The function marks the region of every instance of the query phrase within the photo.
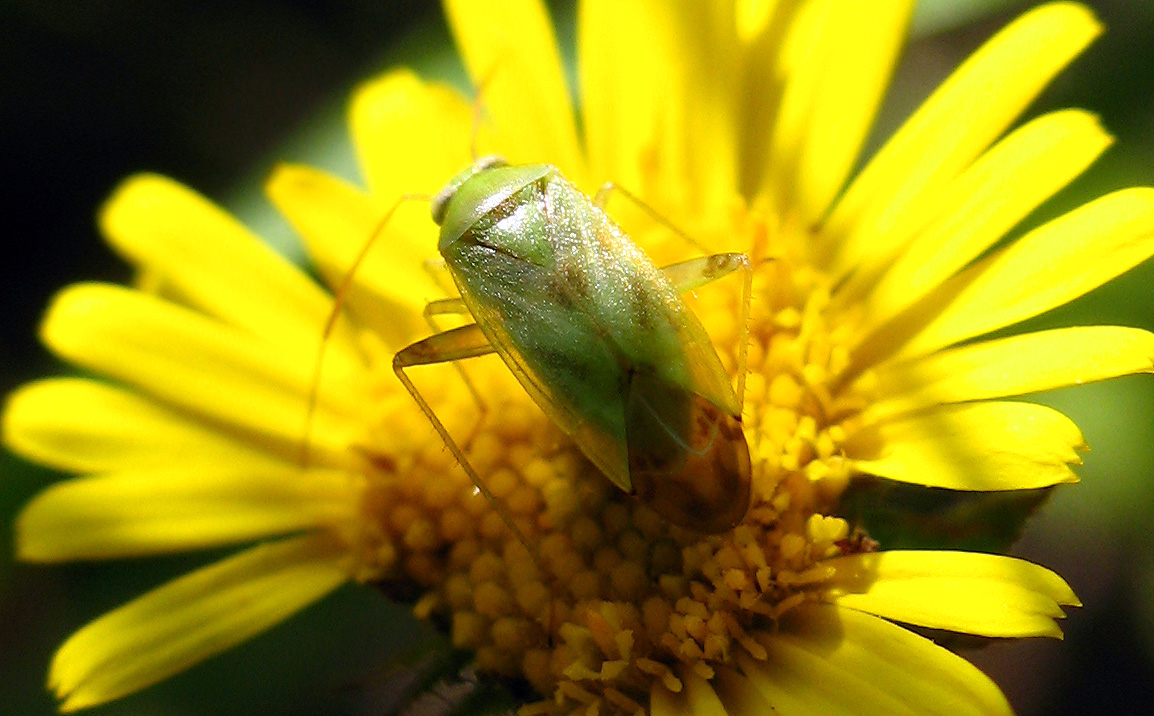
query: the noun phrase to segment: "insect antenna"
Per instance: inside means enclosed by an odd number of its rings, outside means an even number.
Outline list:
[[[430,197],[426,194],[413,193],[401,195],[379,220],[371,233],[358,252],[334,293],[333,306],[325,321],[310,382],[299,459],[299,465],[303,468],[309,467],[312,430],[319,399],[319,392],[324,360],[330,338],[337,321],[347,302],[347,298],[357,271],[397,210],[404,204],[411,201],[429,201]]]

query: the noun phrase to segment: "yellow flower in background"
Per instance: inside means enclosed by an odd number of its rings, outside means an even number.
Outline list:
[[[539,563],[508,531],[491,503],[477,493],[391,372],[392,353],[429,332],[420,310],[443,292],[422,266],[435,255],[436,229],[422,204],[401,207],[353,278],[342,315],[327,341],[315,410],[309,397],[333,297],[215,206],[170,180],[146,175],[127,180],[101,211],[104,236],[146,277],[150,291],[91,283],[65,288],[52,303],[41,332],[50,349],[97,378],[52,378],[26,385],[11,396],[3,419],[6,445],[30,459],[83,475],[52,486],[27,505],[17,524],[19,557],[41,562],[136,556],[260,542],[134,600],[77,631],[58,651],[49,678],[66,711],[94,705],[148,686],[264,630],[347,582],[404,581],[417,589],[416,614],[444,618],[455,646],[472,651],[481,671],[526,679],[541,696],[523,714],[745,713],[985,714],[1011,711],[998,687],[961,657],[890,621],[989,637],[1061,636],[1055,621],[1077,599],[1061,577],[1010,557],[943,550],[881,550],[834,512],[843,491],[859,474],[958,491],[1024,490],[1071,482],[1082,435],[1063,414],[1013,396],[1153,369],[1154,335],[1135,329],[1095,326],[982,338],[1082,295],[1154,254],[1154,190],[1139,187],[1107,195],[1005,243],[1019,222],[1087,167],[1111,142],[1092,115],[1079,110],[1054,111],[1007,131],[1050,79],[1094,39],[1101,28],[1082,5],[1056,2],[1033,10],[1000,32],[960,67],[854,176],[850,176],[903,42],[913,2],[645,3],[583,1],[578,16],[580,123],[573,112],[547,14],[531,0],[447,3],[448,17],[485,109],[475,144],[514,162],[551,162],[587,193],[610,179],[631,190],[711,250],[746,252],[755,262],[743,420],[754,469],[751,507],[741,526],[710,538],[675,528],[609,484],[531,401],[498,359],[481,359],[466,370],[487,405],[483,415],[453,367],[415,370],[419,385],[497,498],[541,553]],[[307,166],[283,166],[269,179],[269,196],[301,233],[326,284],[337,287],[387,208],[406,192],[434,193],[472,159],[474,103],[458,91],[397,70],[359,89],[350,119],[367,187],[355,187]],[[724,282],[702,290],[695,307],[727,366],[736,364],[740,291]],[[615,199],[608,211],[662,261],[686,255],[664,228]]]

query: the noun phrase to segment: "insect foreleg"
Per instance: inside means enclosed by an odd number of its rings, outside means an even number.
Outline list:
[[[708,253],[709,249],[675,225],[654,208],[626,189],[614,182],[607,182],[598,189],[593,201],[598,208],[605,209],[608,200],[613,192],[617,192],[624,196],[641,209],[651,218],[703,253]]]
[[[690,292],[728,275],[736,270],[742,269],[748,272],[750,265],[748,257],[740,253],[723,253],[698,257],[664,266],[660,269],[665,278],[672,284],[678,293]]]

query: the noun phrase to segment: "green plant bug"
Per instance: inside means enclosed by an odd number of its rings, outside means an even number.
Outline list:
[[[512,166],[497,157],[483,157],[455,177],[432,202],[432,217],[440,228],[438,249],[461,297],[431,302],[425,313],[470,315],[475,322],[435,334],[404,348],[394,355],[393,369],[480,491],[489,495],[485,485],[404,370],[497,352],[529,395],[611,481],[673,523],[694,532],[717,534],[733,528],[743,520],[750,501],[751,459],[740,421],[744,365],[740,365],[736,392],[702,324],[680,295],[740,269],[746,273],[743,312],[747,314],[752,273],[747,255],[732,253],[703,256],[659,269],[599,207],[611,184],[593,200],[570,183],[551,164]],[[744,363],[744,335],[739,350],[739,364]]]

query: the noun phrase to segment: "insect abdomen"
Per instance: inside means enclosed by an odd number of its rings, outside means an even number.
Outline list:
[[[750,496],[751,460],[740,422],[699,395],[643,372],[633,374],[626,402],[627,452],[630,474],[635,494],[654,510],[674,523],[700,532],[714,534],[727,531],[739,523],[747,512]]]

